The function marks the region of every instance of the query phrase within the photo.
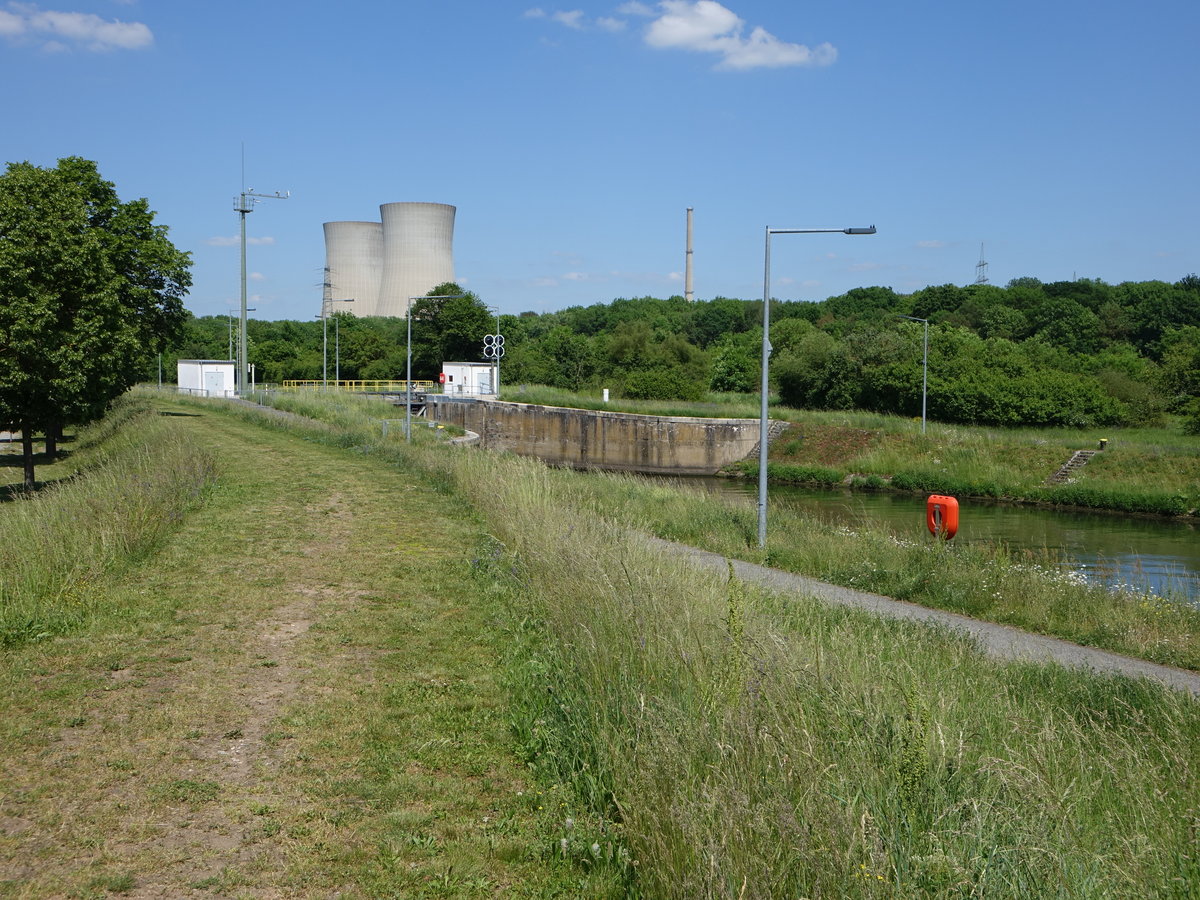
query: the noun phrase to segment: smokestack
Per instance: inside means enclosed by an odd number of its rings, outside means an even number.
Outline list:
[[[687,207],[687,216],[686,250],[685,267],[685,299],[689,302],[694,301],[693,280],[693,207]]]

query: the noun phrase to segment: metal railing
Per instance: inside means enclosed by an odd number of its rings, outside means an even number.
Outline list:
[[[408,382],[402,378],[392,380],[346,380],[338,381],[306,380],[284,380],[279,387],[284,390],[331,390],[360,393],[405,393],[408,389]],[[436,382],[425,380],[411,382],[413,392],[439,393],[441,386]]]

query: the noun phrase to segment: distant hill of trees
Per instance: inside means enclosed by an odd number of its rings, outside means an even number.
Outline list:
[[[900,316],[929,320],[929,418],[943,422],[1014,426],[1155,424],[1168,412],[1181,413],[1200,431],[1200,278],[1191,274],[1174,283],[1153,281],[1112,284],[1090,279],[1048,283],[1021,277],[1006,285],[932,286],[905,296],[883,287],[858,288],[820,302],[772,302],[772,374],[783,403],[800,408],[861,409],[917,416],[921,410],[922,324]],[[623,299],[550,313],[501,317],[507,352],[503,362],[505,384],[534,383],[569,389],[609,388],[618,396],[649,399],[698,399],[708,392],[750,392],[758,390],[762,302],[724,298],[690,303],[677,297]],[[250,357],[263,381],[321,377],[321,321],[305,322],[250,322]],[[403,377],[406,322],[398,319],[361,319],[345,316],[338,325],[341,378]],[[414,377],[433,378],[441,361],[437,353],[441,332],[479,333],[477,345],[461,339],[454,348],[462,361],[482,360],[482,337],[495,327],[481,301],[473,295],[439,323],[414,321]],[[188,321],[179,357],[225,357],[229,322],[223,316]],[[333,378],[334,325],[330,322],[329,371]]]

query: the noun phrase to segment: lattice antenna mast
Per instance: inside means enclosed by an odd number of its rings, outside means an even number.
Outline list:
[[[238,342],[238,394],[245,393],[248,381],[247,346],[246,330],[247,326],[247,256],[246,215],[253,211],[253,205],[265,199],[288,199],[290,192],[274,192],[270,194],[255,193],[252,189],[243,189],[240,194],[234,201],[234,208],[240,215],[241,273],[240,323]]]
[[[984,254],[984,245],[981,241],[980,257],[976,267],[976,271],[975,284],[985,284],[989,282],[987,272],[988,264],[985,259]]]

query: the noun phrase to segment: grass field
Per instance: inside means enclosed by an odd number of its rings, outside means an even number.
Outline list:
[[[219,410],[166,404],[167,416],[134,415],[95,447],[112,464],[183,443],[208,457],[204,501],[155,531],[152,544],[92,552],[96,562],[63,573],[55,562],[42,581],[58,580],[58,590],[34,589],[39,630],[15,629],[0,663],[0,896],[423,897],[609,896],[615,877],[566,864],[554,857],[544,802],[512,747],[494,610],[480,600],[470,561],[482,536],[477,522],[451,497],[373,457],[238,419]],[[78,500],[52,488],[39,499],[0,505],[0,527],[11,536],[14,520],[35,507],[88,506],[98,494],[122,492],[101,469],[95,490]],[[97,516],[132,528],[144,510],[112,498]],[[105,546],[110,540],[88,522],[73,538],[72,551],[84,555],[86,539]],[[23,551],[5,546],[5,618],[19,589],[9,585],[9,564]]]
[[[1194,897],[1200,889],[1200,703],[1155,685],[1031,664],[996,664],[959,635],[760,592],[734,579],[705,574],[650,547],[635,528],[683,529],[745,546],[745,513],[633,480],[548,470],[536,462],[449,447],[421,429],[413,446],[380,433],[381,407],[365,403],[308,411],[341,419],[336,427],[211,404],[167,401],[177,423],[212,444],[216,477],[207,495],[144,555],[96,580],[109,599],[53,635],[13,646],[3,658],[0,869],[13,896],[607,896],[667,898]],[[1015,609],[1023,591],[1069,612],[1087,599],[1041,573],[1007,573],[997,558],[1001,592]],[[805,551],[863,573],[892,566],[877,543],[825,534]],[[914,582],[947,562],[906,547],[897,567]],[[962,603],[986,592],[966,579],[956,589]]]

